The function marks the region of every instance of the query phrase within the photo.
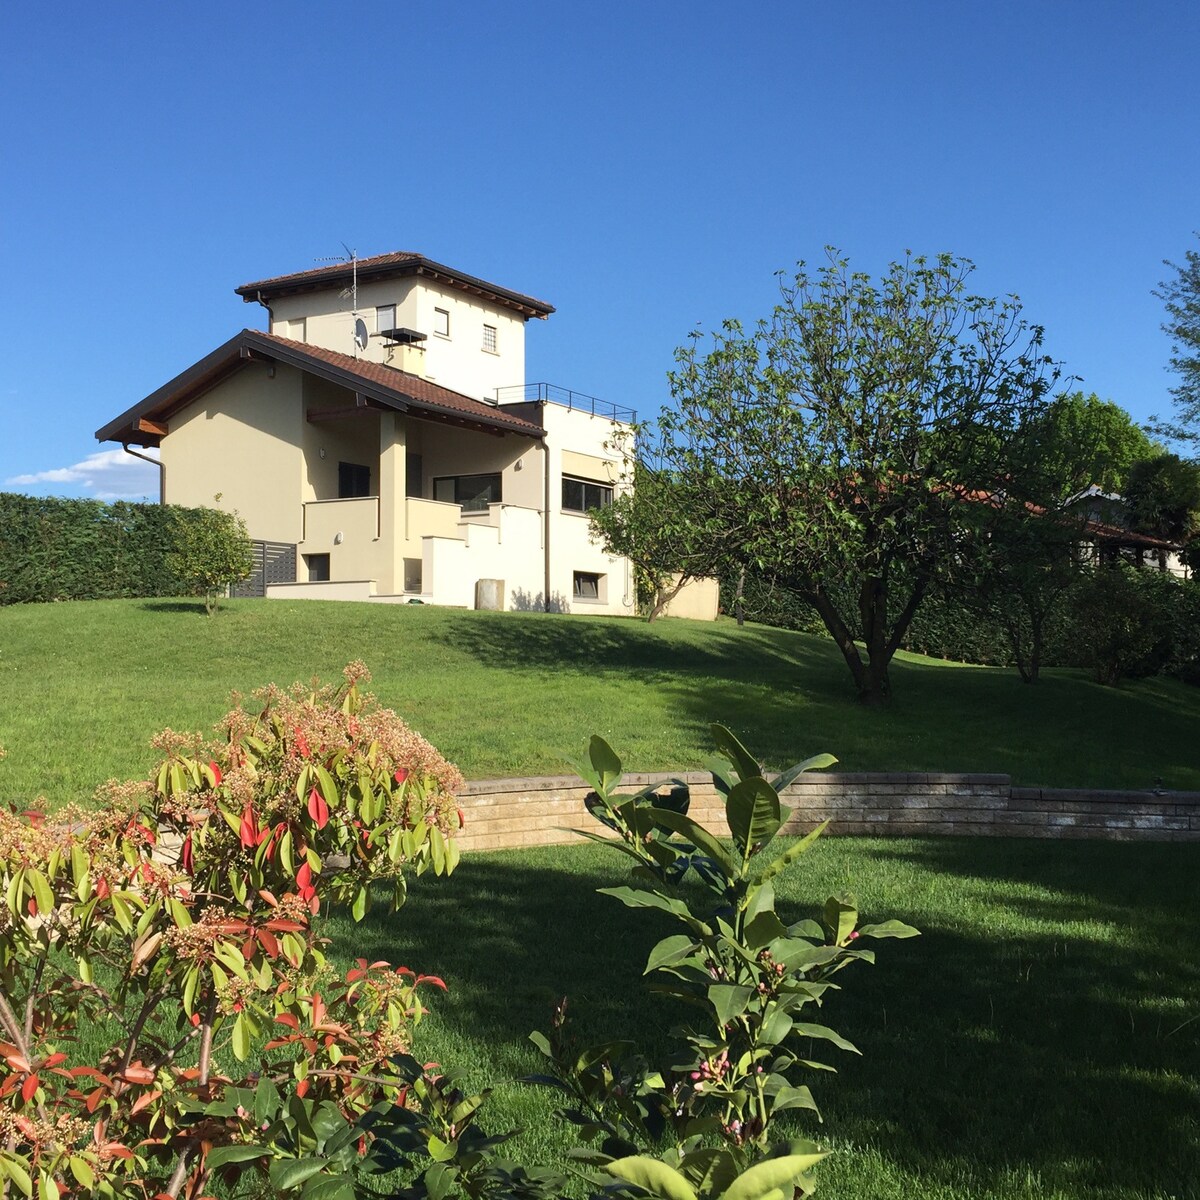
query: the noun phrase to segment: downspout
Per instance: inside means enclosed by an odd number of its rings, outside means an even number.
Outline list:
[[[128,443],[122,442],[122,448],[129,455],[156,466],[159,471],[160,490],[159,505],[165,505],[165,464],[159,459],[155,459],[130,448]]]
[[[544,483],[543,534],[544,558],[544,611],[551,612],[551,561],[550,538],[550,505],[551,497],[549,445],[543,436],[541,447],[543,451]]]

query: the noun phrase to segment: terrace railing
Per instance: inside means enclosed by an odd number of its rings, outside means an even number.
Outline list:
[[[631,424],[636,423],[637,415],[634,409],[550,383],[539,382],[496,388],[496,405],[543,401],[553,403],[574,411],[582,411],[594,416],[601,416],[612,420]]]

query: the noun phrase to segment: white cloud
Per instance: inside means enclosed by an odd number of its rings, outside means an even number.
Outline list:
[[[50,485],[67,485],[70,493],[86,495],[103,500],[157,498],[159,491],[159,472],[156,467],[120,450],[113,449],[94,453],[72,466],[13,476],[5,480],[5,485],[45,494],[53,491]],[[156,457],[155,451],[145,452],[151,457]]]

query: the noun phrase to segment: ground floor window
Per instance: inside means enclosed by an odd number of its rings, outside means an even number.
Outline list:
[[[330,555],[326,553],[303,554],[306,569],[308,582],[325,582],[330,580]]]
[[[613,490],[612,485],[596,481],[573,477],[562,476],[562,509],[570,511],[585,512],[612,504]]]
[[[477,512],[486,510],[489,504],[500,502],[502,497],[501,474],[496,473],[434,478],[433,495],[434,500],[459,504],[466,511]]]
[[[604,588],[605,576],[597,573],[576,571],[573,575],[573,595],[575,599],[582,600],[600,601],[604,599]]]
[[[421,558],[403,558],[403,569],[404,591],[408,593],[418,593],[422,592],[423,563]]]

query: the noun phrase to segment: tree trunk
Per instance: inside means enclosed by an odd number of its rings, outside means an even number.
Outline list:
[[[655,602],[647,618],[648,623],[654,621],[667,606],[681,591],[691,577],[682,575],[678,581],[672,588],[665,590],[660,588],[657,593]]]
[[[735,595],[734,607],[737,625],[740,629],[744,624],[744,606],[743,601],[745,577],[746,572],[744,566],[740,569]]]

